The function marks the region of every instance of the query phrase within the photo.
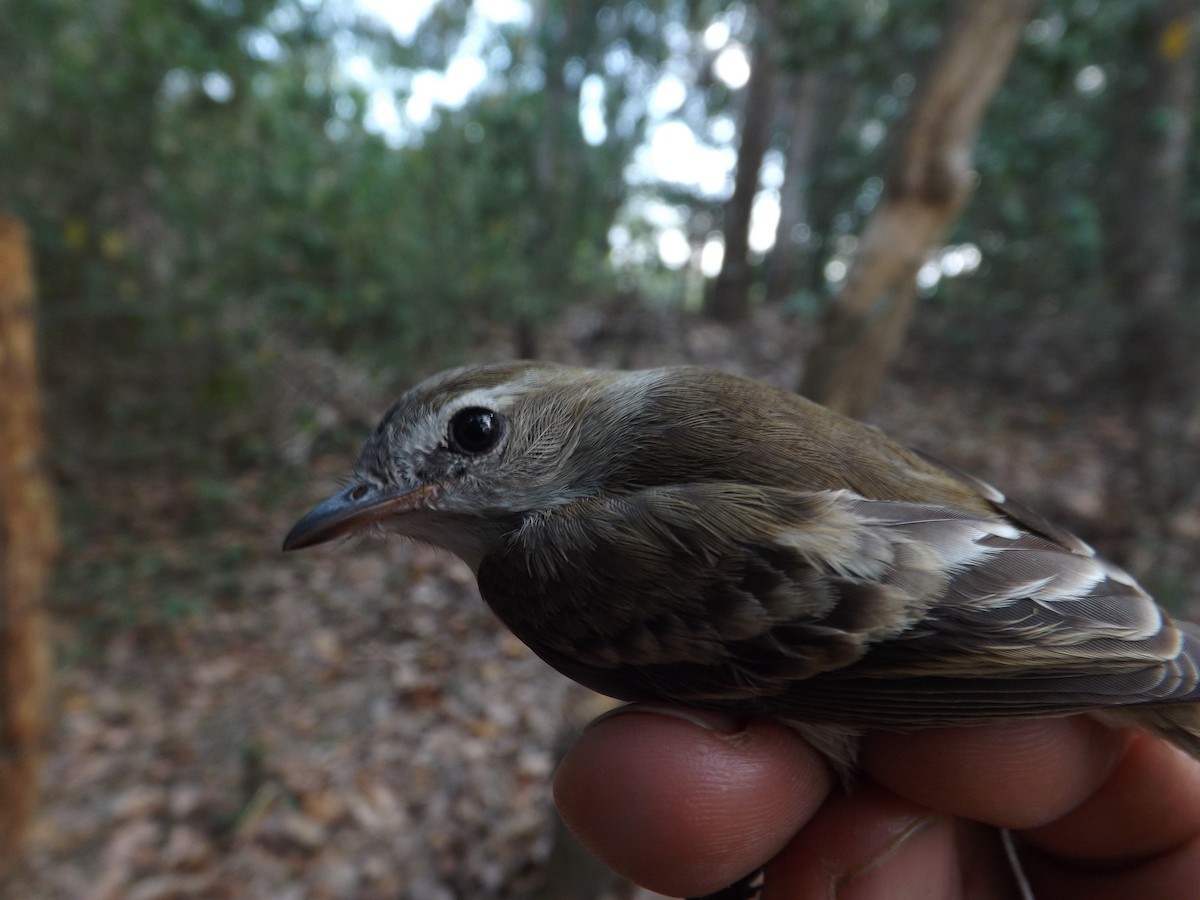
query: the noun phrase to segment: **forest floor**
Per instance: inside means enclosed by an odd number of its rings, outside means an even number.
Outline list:
[[[284,557],[277,548],[290,523],[348,469],[355,451],[346,445],[284,473],[248,472],[204,502],[218,511],[207,529],[180,529],[181,510],[194,497],[169,475],[100,479],[86,488],[93,515],[84,539],[64,555],[57,599],[61,660],[55,688],[56,724],[47,757],[43,806],[26,865],[0,892],[13,900],[166,900],[170,898],[413,898],[420,900],[529,896],[555,834],[548,790],[559,747],[605,702],[567,684],[502,629],[479,599],[469,571],[453,558],[396,540],[366,540]],[[1121,413],[1098,402],[1072,402],[1087,386],[1067,384],[1052,400],[996,389],[982,380],[931,373],[919,346],[908,352],[872,419],[895,436],[972,471],[1076,530],[1137,573],[1172,571],[1171,593],[1200,598],[1200,566],[1183,562],[1200,538],[1200,513],[1191,509],[1171,522],[1171,541],[1147,544],[1121,523],[1136,488],[1128,461],[1135,436]],[[799,328],[767,312],[745,327],[730,330],[685,314],[626,310],[616,316],[581,311],[545,337],[544,356],[566,362],[628,366],[683,362],[713,365],[794,388],[808,339]],[[85,640],[88,614],[80,582],[128,601],[130,621]],[[386,396],[355,396],[364,413],[385,408]],[[138,614],[147,604],[178,609],[172,616]]]

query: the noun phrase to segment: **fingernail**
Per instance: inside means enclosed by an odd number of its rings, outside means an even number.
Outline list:
[[[729,713],[685,708],[649,702],[637,702],[615,708],[604,713],[592,720],[587,727],[590,728],[596,724],[615,717],[632,713],[647,713],[666,716],[687,722],[707,731],[729,736],[742,732],[747,726],[749,720]]]

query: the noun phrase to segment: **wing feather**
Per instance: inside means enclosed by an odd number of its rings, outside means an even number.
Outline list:
[[[1097,558],[1087,545],[1038,519],[1011,516],[1002,495],[988,487],[997,514],[906,502],[870,500],[847,491],[801,492],[733,484],[700,483],[575,501],[573,508],[531,518],[504,551],[485,558],[478,573],[483,596],[515,633],[556,668],[592,688],[626,699],[666,699],[808,721],[829,721],[866,727],[985,721],[1017,715],[1045,715],[1124,705],[1197,699],[1200,643],[1179,630],[1126,574]]]

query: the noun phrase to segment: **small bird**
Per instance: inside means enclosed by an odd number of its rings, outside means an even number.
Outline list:
[[[1150,729],[1200,759],[1200,628],[1172,620],[1127,573],[1100,558],[1082,541],[976,479],[809,401],[751,380],[694,367],[602,372],[530,361],[457,368],[430,378],[400,396],[364,445],[348,485],[299,520],[284,540],[284,550],[301,549],[375,526],[452,551],[472,567],[484,599],[511,631],[552,667],[589,688],[626,701],[651,700],[782,720],[809,739],[845,778],[853,770],[858,736],[870,728],[903,729],[1089,712],[1108,722]]]

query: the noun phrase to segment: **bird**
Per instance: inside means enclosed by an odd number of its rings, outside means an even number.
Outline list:
[[[872,729],[900,730],[1087,713],[1107,723],[1149,730],[1200,759],[1200,627],[1170,617],[1132,577],[1075,536],[981,480],[793,393],[731,374],[689,366],[628,371],[584,369],[544,362],[511,361],[464,366],[431,376],[399,396],[367,440],[345,485],[302,517],[285,537],[283,550],[297,550],[373,529],[429,543],[460,557],[474,572],[482,598],[508,628],[548,665],[590,689],[624,701],[654,701],[779,720],[805,736],[845,780],[853,779],[859,737]]]

